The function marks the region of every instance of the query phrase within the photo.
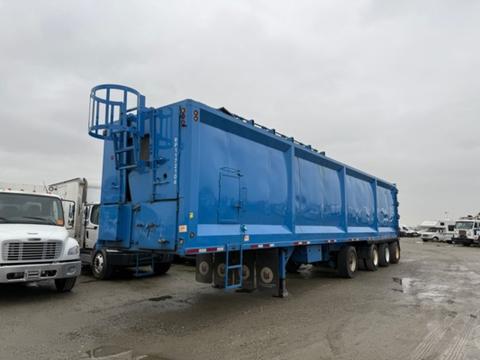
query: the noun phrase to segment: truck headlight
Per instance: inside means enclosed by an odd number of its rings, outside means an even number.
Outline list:
[[[79,247],[80,246],[76,245],[72,247],[68,250],[67,255],[78,255],[79,253]]]

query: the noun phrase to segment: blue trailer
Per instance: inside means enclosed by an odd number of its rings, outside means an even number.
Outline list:
[[[287,271],[295,271],[303,264],[321,264],[336,268],[341,277],[353,277],[360,264],[370,271],[400,260],[398,203],[396,186],[329,158],[325,154],[280,133],[234,114],[224,108],[216,109],[190,99],[156,108],[146,106],[144,96],[132,88],[110,84],[93,87],[90,97],[89,135],[104,140],[103,170],[98,250],[99,257],[110,251],[151,253],[165,258],[165,268],[171,254],[196,256],[196,280],[227,289],[236,288],[251,290],[258,288],[272,289],[277,296],[287,295],[285,283]]]

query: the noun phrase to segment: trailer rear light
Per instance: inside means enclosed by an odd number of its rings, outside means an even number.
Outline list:
[[[250,249],[255,249],[270,248],[275,246],[275,244],[271,243],[269,244],[257,244],[251,245]]]
[[[295,243],[294,241],[294,246],[304,245],[308,245],[312,242],[308,241],[296,241]]]

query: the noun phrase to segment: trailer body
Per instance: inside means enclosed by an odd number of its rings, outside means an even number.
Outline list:
[[[104,85],[92,89],[89,134],[105,140],[104,148],[99,241],[103,246],[176,253],[180,255],[201,255],[197,264],[197,280],[214,281],[217,272],[225,278],[224,287],[242,287],[246,271],[256,272],[258,262],[273,262],[273,276],[278,287],[286,263],[294,258],[297,263],[336,263],[333,257],[344,244],[364,245],[397,241],[399,222],[397,192],[395,185],[332,159],[312,148],[282,134],[230,113],[225,109],[216,109],[190,99],[157,108],[146,108],[144,96],[132,89],[116,85]],[[112,100],[113,91],[121,92],[120,100]],[[133,94],[135,104],[131,107],[126,99]],[[243,266],[244,277],[237,270]],[[252,268],[244,267],[249,261]]]

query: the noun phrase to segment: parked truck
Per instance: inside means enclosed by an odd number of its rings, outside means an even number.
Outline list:
[[[196,280],[222,288],[250,290],[268,288],[278,296],[286,296],[286,271],[295,271],[303,264],[318,264],[336,268],[340,276],[350,278],[354,276],[360,262],[368,270],[397,263],[400,257],[397,189],[395,185],[332,159],[308,145],[232,113],[224,108],[216,109],[192,100],[186,100],[156,108],[145,106],[145,97],[134,89],[119,85],[106,84],[93,87],[90,97],[89,135],[104,140],[102,186],[99,232],[96,255],[111,251],[149,251],[162,255],[196,255]]]
[[[80,247],[80,253],[82,265],[90,267],[95,278],[102,279],[110,277],[116,269],[134,267],[137,275],[154,274],[163,274],[168,271],[172,256],[160,256],[151,251],[124,251],[120,248],[114,249],[112,248],[104,249],[104,251],[96,252],[99,229],[100,185],[90,183],[84,178],[75,178],[72,179],[48,185],[48,191],[58,195],[65,199],[70,200],[74,205],[73,218],[70,235],[79,241]],[[142,268],[150,266],[151,271],[146,271]],[[103,265],[108,263],[108,268]]]
[[[0,183],[0,283],[35,282],[39,281],[54,280],[57,291],[62,292],[70,291],[74,286],[81,269],[78,243],[75,239],[70,237],[66,228],[62,200],[59,196],[48,194],[44,186],[34,185]]]
[[[464,246],[469,246],[473,244],[480,244],[480,213],[479,215],[473,216],[471,215],[463,217],[456,221],[455,226],[454,233],[452,241],[454,243],[461,244]]]

